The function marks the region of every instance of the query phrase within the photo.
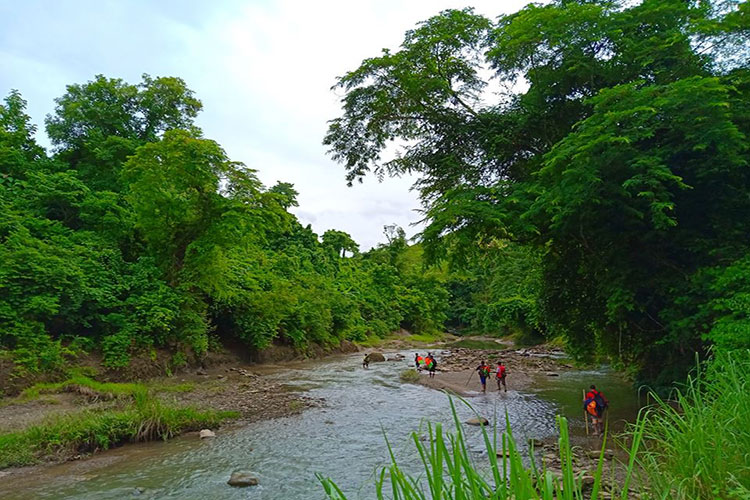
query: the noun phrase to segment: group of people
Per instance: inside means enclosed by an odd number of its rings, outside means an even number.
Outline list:
[[[594,435],[601,435],[604,431],[604,415],[609,405],[608,401],[604,394],[597,390],[595,385],[591,385],[588,392],[584,396],[583,406],[587,421],[590,417],[593,427]],[[424,370],[428,370],[430,378],[434,377],[437,365],[437,363],[432,353],[428,353],[425,357],[416,352],[414,360],[417,371]],[[494,370],[498,391],[507,392],[506,378],[508,371],[506,367],[501,360],[498,360],[496,369]],[[474,371],[478,373],[483,393],[486,393],[486,383],[493,370],[489,364],[483,359]],[[369,355],[365,355],[363,362],[363,368],[367,368],[370,362]]]
[[[495,375],[498,391],[501,391],[501,384],[503,392],[507,392],[506,376],[508,372],[507,368],[503,364],[499,359],[497,362],[497,367],[495,371]],[[486,393],[486,381],[492,371],[490,365],[486,363],[483,359],[478,367],[474,370],[479,374],[480,381],[482,388],[482,392]]]
[[[428,370],[430,378],[434,378],[435,374],[437,363],[431,352],[424,357],[419,355],[419,353],[415,353],[415,366],[418,372],[422,369]]]
[[[588,392],[585,394],[583,403],[586,419],[590,418],[593,426],[594,435],[602,435],[604,432],[604,418],[609,402],[602,392],[598,391],[595,385],[591,385]],[[507,392],[506,378],[508,371],[502,361],[498,360],[495,375],[498,391],[503,390]],[[482,360],[475,370],[479,375],[482,391],[486,394],[486,383],[492,371],[491,367],[486,361]]]

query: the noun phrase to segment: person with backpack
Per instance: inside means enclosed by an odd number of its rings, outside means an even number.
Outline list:
[[[424,362],[424,358],[417,353],[415,353],[415,364],[416,370],[419,372],[421,370],[421,366]]]
[[[483,393],[486,393],[486,380],[490,373],[490,367],[483,359],[479,366],[475,370],[479,375]]]
[[[368,369],[370,361],[370,355],[368,354],[367,353],[364,357],[362,365],[364,369]]]
[[[427,360],[427,367],[429,371],[429,376],[430,378],[434,378],[435,373],[436,369],[436,361],[431,353],[428,353]]]
[[[590,415],[594,431],[594,435],[602,435],[604,430],[603,418],[604,420],[604,415],[609,405],[608,401],[604,395],[596,389],[596,386],[592,384],[588,393],[586,393],[584,401],[584,410]]]
[[[497,363],[496,379],[498,390],[499,392],[502,384],[505,393],[507,389],[506,380],[507,370],[500,360]]]

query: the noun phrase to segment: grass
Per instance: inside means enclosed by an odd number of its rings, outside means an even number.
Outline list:
[[[45,394],[56,393],[65,391],[72,392],[78,392],[85,395],[110,399],[121,397],[131,397],[137,394],[144,394],[149,390],[141,384],[131,383],[117,383],[99,382],[82,375],[75,375],[65,381],[54,383],[38,383],[24,390],[19,397],[22,400],[31,400],[39,398],[41,394]]]
[[[446,335],[445,333],[438,332],[434,333],[414,334],[404,335],[390,334],[384,337],[380,337],[372,334],[362,341],[354,341],[359,346],[365,348],[377,348],[390,341],[397,340],[408,342],[412,342],[415,344],[432,344],[444,340]]]
[[[160,384],[149,384],[149,386],[159,392],[176,393],[184,393],[193,391],[195,388],[195,384],[189,383],[182,383],[180,384],[166,384],[168,385]]]
[[[465,338],[451,343],[447,346],[450,348],[462,348],[478,350],[500,350],[505,349],[509,346],[498,343],[492,340],[480,339]]]
[[[75,376],[63,382],[52,384],[38,384],[24,391],[21,397],[29,399],[36,398],[45,393],[64,391],[74,391],[96,398],[102,397],[119,399],[117,407],[84,411],[73,414],[56,417],[21,431],[0,435],[0,468],[33,464],[53,457],[92,452],[127,443],[169,438],[179,433],[218,425],[223,419],[237,417],[238,412],[201,411],[193,408],[175,407],[165,404],[151,394],[146,386],[139,384],[101,383],[82,376]]]
[[[409,341],[428,344],[442,341],[445,337],[445,333],[437,332],[432,334],[414,334],[410,335],[404,339]]]
[[[644,412],[641,418],[644,435],[644,450],[637,458],[653,491],[664,492],[660,498],[681,499],[713,498],[730,499],[750,499],[750,350],[730,353],[717,353],[705,369],[698,369],[681,391],[676,391],[671,400],[656,399],[656,404]]]
[[[420,374],[413,368],[403,370],[400,374],[400,380],[405,383],[414,383],[418,382],[420,378]]]
[[[544,468],[525,467],[521,453],[516,447],[507,418],[505,428],[500,434],[500,443],[497,442],[497,427],[492,434],[492,440],[486,428],[482,427],[483,438],[490,467],[489,475],[479,472],[466,443],[465,436],[452,399],[450,401],[456,430],[453,434],[444,432],[441,423],[428,424],[428,441],[424,444],[416,432],[411,435],[422,465],[423,470],[416,478],[403,472],[386,437],[386,441],[391,463],[382,469],[375,483],[375,492],[378,499],[388,498],[409,500],[434,499],[478,500],[483,499],[508,500],[584,500],[583,474],[574,472],[566,418],[558,416],[557,423],[560,430],[559,447],[563,469],[560,478]],[[586,497],[595,500],[601,498],[605,439],[600,453],[597,468],[593,473],[594,483]],[[330,500],[346,500],[346,495],[332,479],[318,476],[323,488]],[[626,472],[626,481],[621,490],[610,491],[625,500],[629,495],[628,485],[636,464],[631,462]],[[632,454],[636,456],[639,440],[634,440]],[[499,449],[502,460],[497,459]]]

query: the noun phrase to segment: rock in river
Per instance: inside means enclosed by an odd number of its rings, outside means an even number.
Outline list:
[[[369,362],[373,363],[376,362],[382,362],[387,361],[385,357],[382,353],[378,352],[374,352],[369,354]]]
[[[216,436],[214,432],[208,429],[204,429],[200,431],[199,435],[201,439],[210,438],[212,438]]]
[[[473,418],[466,421],[465,423],[469,425],[480,426],[489,424],[489,422],[486,418],[482,417],[477,417],[479,418]]]
[[[236,471],[232,473],[232,474],[228,482],[229,485],[239,487],[253,486],[258,484],[259,482],[258,478],[251,472],[240,471]]]

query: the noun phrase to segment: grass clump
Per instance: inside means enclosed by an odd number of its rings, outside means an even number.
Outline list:
[[[133,397],[138,394],[145,394],[149,390],[141,384],[131,383],[119,383],[99,382],[82,375],[75,375],[62,382],[52,383],[38,383],[24,390],[19,397],[23,400],[30,400],[39,398],[41,394],[46,394],[62,392],[77,392],[87,396],[108,399],[112,399],[120,397]]]
[[[404,369],[400,374],[400,380],[405,383],[417,383],[420,378],[420,374],[414,369]]]
[[[717,353],[703,370],[699,369],[689,380],[684,389],[675,393],[672,400],[656,399],[656,404],[642,414],[644,449],[637,458],[653,491],[663,492],[663,498],[680,499],[750,499],[750,351],[740,351]]]
[[[0,435],[0,468],[27,465],[58,456],[85,453],[106,449],[128,442],[136,442],[170,438],[179,433],[217,425],[224,419],[239,416],[237,412],[202,411],[192,408],[169,406],[153,396],[144,385],[137,384],[102,383],[77,375],[66,381],[54,384],[38,384],[24,391],[23,397],[29,398],[38,397],[43,393],[70,390],[96,397],[119,398],[117,407],[93,409],[54,418],[21,431]]]

